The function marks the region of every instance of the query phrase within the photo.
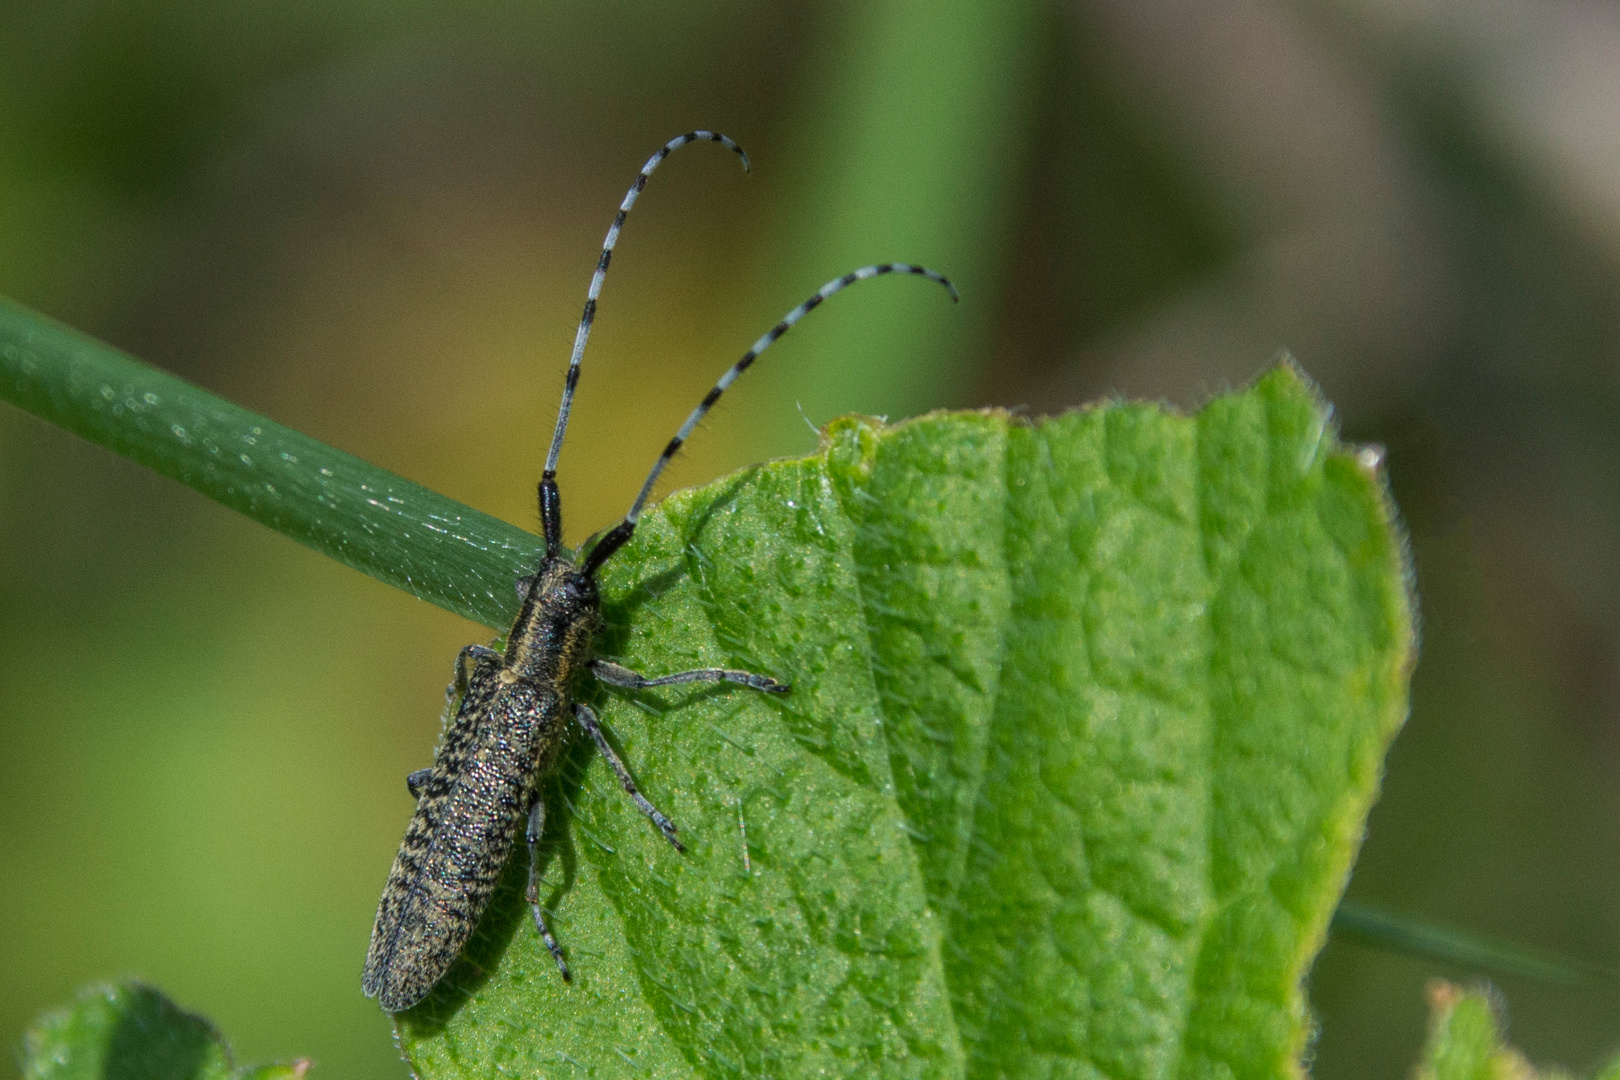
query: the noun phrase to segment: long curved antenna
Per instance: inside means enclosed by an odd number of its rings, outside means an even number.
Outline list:
[[[590,550],[583,567],[587,573],[592,573],[629,539],[659,477],[669,461],[675,456],[697,425],[729,386],[766,350],[807,314],[833,295],[858,281],[894,273],[917,275],[939,283],[947,290],[953,302],[960,298],[953,283],[946,277],[926,267],[900,263],[889,263],[861,267],[827,283],[812,296],[792,310],[768,332],[760,337],[740,360],[724,373],[686,420],[656,461],[628,513]]]
[[[548,554],[554,554],[560,542],[560,511],[555,492],[555,473],[580,372],[581,360],[593,323],[597,304],[608,267],[623,224],[650,176],[662,161],[677,149],[689,143],[705,141],[718,143],[735,152],[740,158],[746,172],[750,169],[749,155],[733,140],[720,132],[696,130],[672,139],[647,160],[624,198],[606,235],[597,266],[591,280],[581,320],[577,330],[553,437],[545,463],[541,485],[541,507],[546,536]]]

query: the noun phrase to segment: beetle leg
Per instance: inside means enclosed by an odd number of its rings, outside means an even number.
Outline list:
[[[732,682],[770,693],[787,693],[791,686],[762,675],[738,670],[714,668],[697,669],[653,678],[643,676],[617,663],[596,659],[589,663],[590,670],[600,681],[616,687],[635,689],[699,682]]]
[[[525,897],[530,906],[537,929],[542,940],[552,955],[565,982],[571,981],[571,973],[558,943],[548,927],[539,900],[539,842],[543,833],[545,814],[545,804],[543,798],[536,796],[528,818],[526,836],[530,860],[528,880]]]
[[[468,689],[469,679],[466,670],[466,661],[470,655],[476,662],[501,661],[501,654],[483,645],[477,644],[469,644],[461,649],[456,658],[453,678],[446,690],[446,699],[447,705],[453,704],[458,696],[464,697]]]
[[[601,753],[615,773],[622,787],[644,814],[657,825],[676,850],[684,852],[685,848],[676,836],[678,829],[673,823],[640,793],[625,764],[607,740],[593,711],[585,704],[575,704],[574,713],[576,720],[592,738]]]
[[[413,798],[420,799],[421,795],[421,788],[432,775],[433,770],[431,767],[413,771],[407,775],[406,782],[409,793]]]

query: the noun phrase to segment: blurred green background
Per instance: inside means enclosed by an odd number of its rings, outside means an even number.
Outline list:
[[[1617,967],[1620,956],[1620,7],[1592,2],[1129,0],[504,4],[87,0],[0,5],[0,291],[279,420],[511,521],[536,526],[532,495],[578,311],[602,234],[635,169],[666,137],[700,125],[734,134],[755,156],[751,178],[715,147],[687,149],[660,172],[631,219],[606,289],[560,478],[573,542],[621,514],[647,464],[714,377],[785,310],[833,275],[866,261],[900,259],[935,264],[963,287],[957,309],[917,281],[869,283],[818,312],[730,395],[673,471],[676,485],[816,445],[807,421],[994,403],[1050,413],[1109,393],[1195,405],[1254,376],[1285,346],[1320,380],[1350,438],[1385,443],[1422,593],[1424,645],[1412,706],[1348,894],[1356,900]],[[218,1021],[246,1060],[311,1055],[322,1077],[403,1077],[384,1017],[357,986],[375,902],[410,808],[403,774],[428,762],[454,650],[488,632],[352,573],[131,464],[0,406],[0,1038],[15,1046],[27,1021],[93,978],[139,974]],[[1312,972],[1317,1077],[1406,1076],[1422,1035],[1424,979],[1468,971],[1333,940]],[[1620,995],[1501,978],[1515,1038],[1535,1059],[1586,1068],[1620,1044]]]

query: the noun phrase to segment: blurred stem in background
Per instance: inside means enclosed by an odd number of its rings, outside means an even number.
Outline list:
[[[922,0],[885,0],[845,7],[833,31],[832,56],[814,67],[814,84],[805,96],[788,167],[794,187],[762,262],[772,267],[761,303],[770,311],[796,302],[826,279],[860,264],[892,260],[926,264],[952,277],[962,291],[963,303],[952,311],[931,291],[896,282],[851,299],[799,343],[814,355],[780,366],[789,394],[817,425],[849,410],[901,418],[932,408],[968,402],[999,304],[1031,119],[1045,9],[1025,0],[976,0],[939,6]]]
[[[1612,992],[1620,983],[1620,973],[1610,968],[1521,944],[1500,940],[1405,914],[1342,899],[1330,923],[1332,933],[1395,953],[1453,964],[1468,972],[1524,978],[1552,984],[1588,987]]]

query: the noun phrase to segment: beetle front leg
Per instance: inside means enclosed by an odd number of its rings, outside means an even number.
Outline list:
[[[469,685],[469,677],[466,671],[466,661],[469,656],[474,658],[476,664],[482,662],[500,662],[502,658],[500,653],[483,645],[477,644],[469,644],[460,650],[455,661],[453,677],[446,690],[446,698],[447,706],[453,704],[458,696],[465,696]]]

